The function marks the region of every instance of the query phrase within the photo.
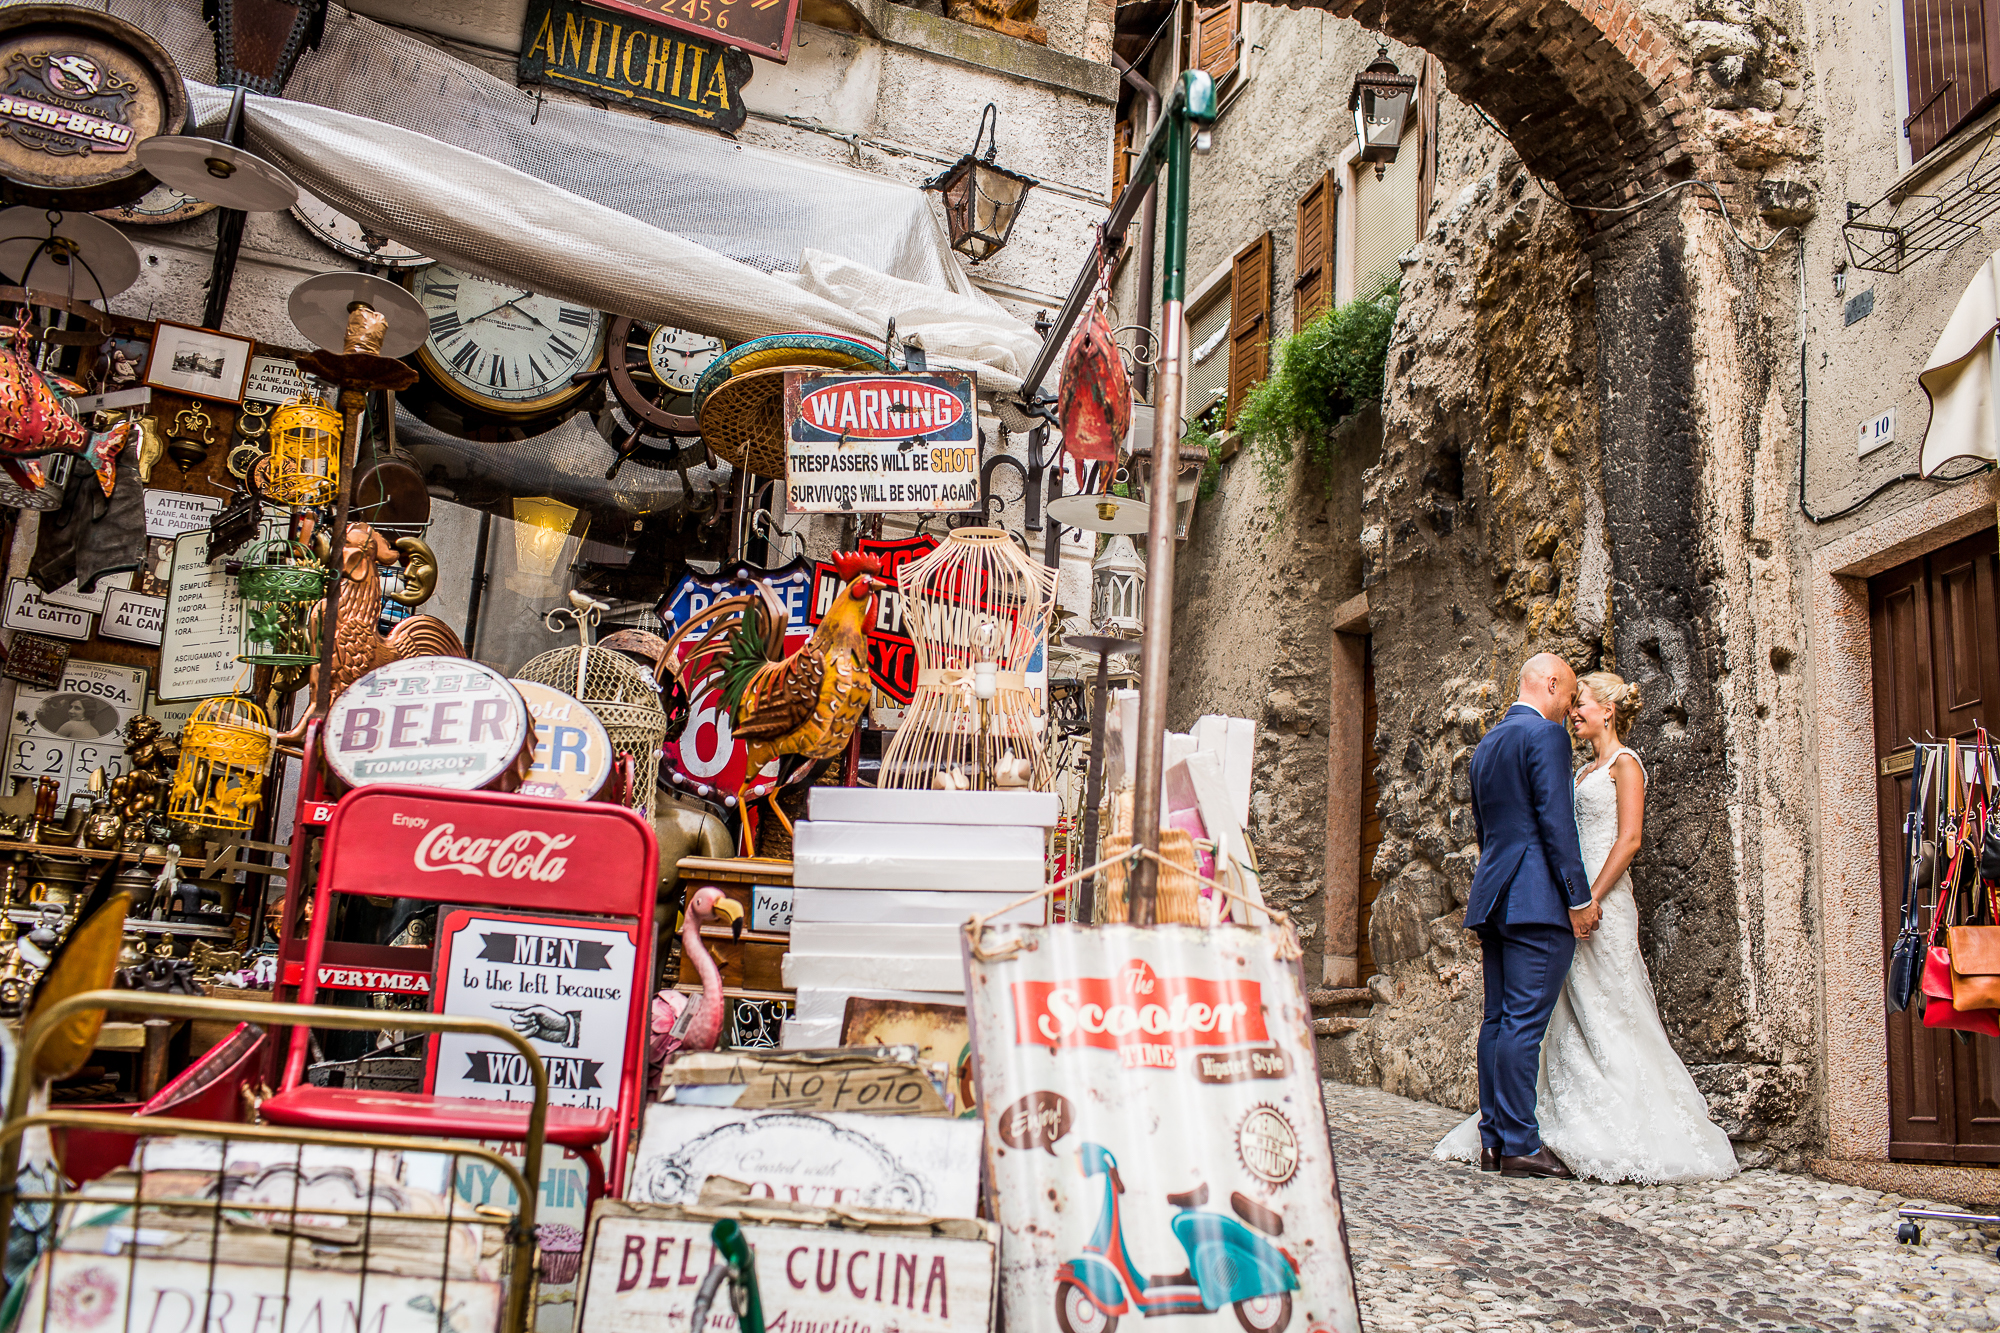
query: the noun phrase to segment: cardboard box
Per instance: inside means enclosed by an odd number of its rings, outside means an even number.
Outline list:
[[[845,822],[806,821],[796,826],[793,860],[794,884],[799,887],[964,890],[1020,894],[1037,890],[1045,884],[1044,830],[1031,826],[936,825],[891,825]]]

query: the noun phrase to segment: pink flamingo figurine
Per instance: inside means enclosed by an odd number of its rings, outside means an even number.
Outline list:
[[[721,972],[699,934],[703,922],[725,920],[738,940],[742,936],[745,915],[742,906],[725,895],[721,887],[703,886],[688,899],[681,935],[683,950],[702,980],[702,992],[698,999],[671,988],[656,993],[650,1008],[649,1061],[658,1066],[675,1052],[712,1050],[718,1044],[724,1024],[725,1004]]]

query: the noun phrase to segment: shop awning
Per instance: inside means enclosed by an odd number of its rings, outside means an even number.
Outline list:
[[[983,389],[1009,390],[1040,345],[1033,332],[972,286],[919,190],[904,183],[729,140],[714,134],[566,101],[544,101],[437,48],[335,7],[319,51],[304,54],[283,99],[251,96],[245,109],[249,142],[326,203],[443,262],[612,312],[737,340],[793,330],[821,330],[879,342],[892,315],[900,336],[920,341],[935,364],[978,371]],[[111,0],[109,8],[161,39],[188,78],[195,119],[212,130],[226,115],[227,94],[199,81],[214,74],[213,40],[196,0]]]
[[[1996,439],[1995,337],[2000,327],[2000,252],[1985,262],[1967,287],[1920,374],[1919,381],[1931,401],[1931,417],[1922,445],[1920,471],[1928,476],[1955,459],[2000,460],[2000,439]]]

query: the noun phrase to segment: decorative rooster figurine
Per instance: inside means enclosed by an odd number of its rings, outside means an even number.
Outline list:
[[[693,618],[669,639],[659,661],[692,700],[718,681],[733,722],[733,735],[746,744],[747,761],[738,804],[769,760],[792,754],[814,761],[834,757],[846,748],[872,693],[867,664],[867,636],[873,624],[875,593],[891,586],[880,575],[879,557],[836,551],[833,563],[843,586],[806,644],[787,658],[781,654],[789,614],[775,592],[760,583],[755,593],[721,599]],[[752,789],[752,798],[765,799],[788,833],[792,826],[773,798],[775,783]],[[744,856],[756,854],[746,807],[742,832]],[[683,662],[675,651],[684,640],[691,645]]]
[[[400,621],[386,637],[378,629],[384,595],[377,564],[404,563],[404,590],[390,597],[412,607],[430,599],[437,581],[436,559],[427,544],[417,537],[403,537],[392,544],[365,522],[349,522],[340,565],[342,582],[335,628],[329,705],[357,680],[380,665],[413,657],[431,655],[462,657],[466,652],[456,632],[443,620],[423,613]],[[313,641],[317,643],[324,614],[324,603],[314,607],[309,620]],[[314,712],[310,710],[283,739],[298,740]],[[316,685],[319,667],[314,665],[307,680]]]
[[[649,1063],[659,1065],[676,1052],[710,1050],[717,1046],[723,1028],[725,1003],[721,973],[700,935],[701,924],[719,919],[727,922],[739,940],[745,923],[743,908],[719,888],[705,885],[694,893],[687,904],[681,935],[684,955],[691,960],[702,981],[702,993],[698,999],[674,989],[659,991],[650,1006]]]

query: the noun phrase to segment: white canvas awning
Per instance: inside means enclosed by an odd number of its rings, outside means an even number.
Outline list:
[[[1918,378],[1931,403],[1931,417],[1923,440],[1920,469],[1926,477],[1956,459],[2000,460],[2000,437],[1996,437],[1996,365],[1995,338],[2000,326],[2000,253],[1993,255],[1977,272],[1961,297]]]

